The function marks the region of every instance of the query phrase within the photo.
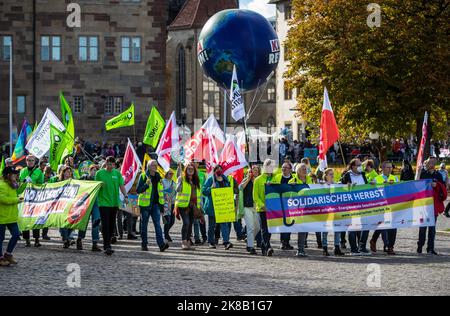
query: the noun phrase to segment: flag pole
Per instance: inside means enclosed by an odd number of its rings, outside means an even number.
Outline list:
[[[224,126],[223,130],[225,134],[226,137],[226,132],[227,116],[227,92],[226,88],[223,89],[224,97],[224,119],[223,126]]]
[[[346,163],[344,154],[341,143],[339,140],[338,142],[341,152],[342,158],[344,166],[348,165]]]
[[[12,103],[12,92],[13,94],[12,86],[13,82],[12,77],[13,79],[13,72],[12,74],[13,68],[13,51],[12,47],[13,43],[12,38],[11,36],[10,49],[10,67],[9,90],[9,126],[10,138],[9,136],[10,144],[10,157],[12,157],[13,143],[13,137],[12,133],[13,127]]]

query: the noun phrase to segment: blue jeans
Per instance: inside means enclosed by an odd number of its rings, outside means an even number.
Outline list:
[[[97,243],[100,239],[99,233],[100,221],[100,211],[98,206],[97,201],[96,201],[92,209],[91,216],[92,241]],[[78,238],[83,239],[84,239],[86,235],[86,231],[79,231]]]
[[[359,246],[357,242],[357,237],[358,231],[350,231],[348,237],[351,248],[351,252],[356,253],[363,249],[366,249],[366,244],[368,239],[369,233],[369,231],[364,231],[358,233],[361,233],[361,237],[359,241]]]
[[[241,219],[239,219],[235,222],[233,222],[233,227],[236,233],[236,237],[238,238],[242,238],[244,237],[242,224]]]
[[[159,247],[161,248],[164,244],[163,234],[160,222],[161,215],[160,210],[160,205],[156,204],[148,207],[140,207],[141,215],[141,230],[142,246],[148,246],[148,239],[147,234],[149,219],[151,215],[154,226],[156,234],[156,240]]]
[[[201,237],[203,239],[207,239],[206,230],[206,226],[205,224],[201,224],[199,219],[195,219],[194,222],[194,235],[195,241],[201,241]]]
[[[215,216],[208,216],[208,243],[214,245],[215,243],[215,227],[216,223]],[[224,245],[229,243],[230,231],[228,224],[229,223],[222,223],[218,225],[220,225],[220,228],[222,235]]]
[[[340,246],[341,237],[341,233],[339,232],[335,232],[334,235],[334,246]],[[323,247],[327,247],[328,245],[328,232],[322,232],[322,243]]]
[[[16,245],[20,235],[18,225],[17,223],[12,223],[10,224],[0,224],[0,257],[4,256],[3,255],[3,242],[5,238],[6,228],[10,231],[11,237],[7,247],[6,253],[11,254],[12,254],[13,251]]]

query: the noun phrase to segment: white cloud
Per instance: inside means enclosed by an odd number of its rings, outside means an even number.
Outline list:
[[[259,13],[267,18],[272,17],[276,15],[276,6],[272,4],[267,4],[268,0],[252,0],[248,1],[241,1],[241,8],[243,9],[247,9],[255,11]]]

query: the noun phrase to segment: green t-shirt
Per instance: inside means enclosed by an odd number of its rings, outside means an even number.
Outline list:
[[[100,181],[103,183],[98,195],[98,201],[99,207],[119,207],[120,203],[119,191],[119,187],[124,184],[124,180],[122,175],[118,170],[114,169],[110,172],[105,169],[102,169],[96,172],[95,181]]]
[[[19,177],[20,182],[25,182],[26,178],[30,177],[32,181],[33,184],[43,184],[44,182],[44,175],[40,169],[38,168],[36,168],[31,171],[26,167],[21,170]]]

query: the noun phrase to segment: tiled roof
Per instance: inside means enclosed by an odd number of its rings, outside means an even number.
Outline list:
[[[211,16],[218,12],[226,9],[230,9],[237,8],[237,0],[187,0],[180,12],[177,16],[173,22],[169,27],[169,30],[175,30],[197,28],[201,28],[207,21]]]

